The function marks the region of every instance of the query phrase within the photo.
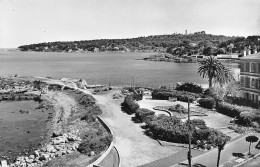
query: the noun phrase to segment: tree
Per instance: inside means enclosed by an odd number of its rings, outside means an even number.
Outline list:
[[[232,80],[234,79],[232,74],[231,73],[230,69],[226,67],[219,61],[214,57],[213,56],[209,56],[209,57],[200,62],[200,66],[198,70],[198,72],[200,75],[201,77],[201,74],[204,79],[206,76],[209,80],[209,88],[212,88],[213,78],[216,84],[216,82],[222,84],[227,83]]]
[[[217,163],[217,167],[219,167],[220,158],[221,152],[224,148],[225,144],[226,146],[227,140],[227,139],[221,136],[220,136],[215,139],[215,143],[218,148],[218,152]]]
[[[246,141],[250,143],[249,146],[249,154],[250,156],[250,151],[251,143],[257,142],[258,141],[258,137],[251,135],[253,136],[248,136],[246,137]]]
[[[212,55],[213,53],[213,48],[210,46],[209,46],[203,49],[203,55],[208,56]]]
[[[227,47],[230,52],[231,55],[232,53],[232,51],[234,47],[234,44],[232,43],[230,43]]]
[[[217,54],[225,54],[226,52],[224,48],[219,48],[217,52]]]

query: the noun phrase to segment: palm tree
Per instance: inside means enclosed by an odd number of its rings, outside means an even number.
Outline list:
[[[217,167],[219,167],[220,158],[221,152],[224,148],[225,144],[226,146],[227,139],[223,137],[220,136],[215,139],[215,143],[218,148],[218,152],[217,163]]]
[[[201,77],[201,74],[204,79],[206,76],[209,80],[209,88],[212,88],[212,85],[213,81],[221,84],[221,85],[230,81],[231,80],[233,80],[233,76],[231,73],[230,69],[226,67],[219,61],[213,56],[209,56],[209,57],[200,62],[200,66],[198,70],[198,72],[200,75]]]

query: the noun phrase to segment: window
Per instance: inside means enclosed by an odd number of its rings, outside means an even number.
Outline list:
[[[245,87],[249,88],[250,86],[250,78],[248,77],[246,78],[245,79]]]
[[[252,78],[251,85],[252,88],[255,88],[255,80],[256,79]]]
[[[249,62],[246,62],[246,68],[245,72],[249,72],[249,67],[250,69]]]
[[[240,76],[240,85],[243,86],[244,86],[244,76]]]
[[[242,62],[241,61],[240,66],[241,72],[244,72],[244,63]],[[259,63],[259,65],[260,65],[260,64]]]
[[[260,74],[260,63],[258,63],[258,74]]]
[[[255,79],[255,88],[258,89],[259,89],[259,79]]]
[[[256,67],[255,63],[251,63],[251,72],[256,72]]]

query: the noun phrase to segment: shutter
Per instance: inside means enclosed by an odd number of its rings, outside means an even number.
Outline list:
[[[258,74],[260,74],[260,63],[258,63]]]
[[[240,65],[241,72],[244,72],[244,63],[242,61]],[[260,64],[259,63],[259,65],[260,65]]]
[[[244,86],[244,77],[242,76],[240,76],[240,85],[243,86]]]
[[[248,76],[246,79],[246,87],[249,88],[250,88],[250,78]]]
[[[255,88],[258,89],[258,88],[259,84],[258,86],[259,80],[257,79],[255,79]]]
[[[249,69],[249,62],[246,62],[246,72],[250,72]]]

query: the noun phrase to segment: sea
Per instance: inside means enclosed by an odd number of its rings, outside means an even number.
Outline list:
[[[120,53],[116,52],[102,53],[70,53],[48,52],[32,52],[10,51],[0,51],[0,76],[10,75],[27,76],[35,76],[59,78],[78,78],[85,79],[88,84],[102,84],[118,86],[130,85],[154,87],[167,86],[171,87],[178,82],[193,82],[204,85],[208,83],[208,79],[200,77],[197,71],[200,65],[197,63],[183,63],[165,62],[145,61],[141,59],[151,56],[151,53]],[[225,63],[229,65],[237,74],[239,70],[237,64]]]

